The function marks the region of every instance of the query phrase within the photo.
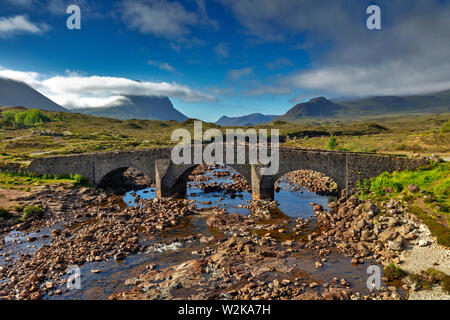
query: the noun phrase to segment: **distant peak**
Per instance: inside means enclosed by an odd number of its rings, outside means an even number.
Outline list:
[[[329,100],[322,96],[314,98],[313,98],[308,101],[310,102],[330,102]]]

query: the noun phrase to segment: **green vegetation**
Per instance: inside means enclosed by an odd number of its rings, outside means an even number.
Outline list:
[[[397,266],[393,263],[390,264],[384,268],[384,276],[390,281],[398,280],[406,276],[407,275],[406,272],[399,267]]]
[[[450,132],[442,132],[441,127],[450,120],[448,114],[428,115],[382,117],[376,118],[371,121],[354,120],[326,121],[311,120],[295,125],[290,123],[282,126],[271,126],[280,128],[281,136],[286,138],[284,145],[287,146],[320,149],[326,147],[331,133],[339,139],[339,149],[360,152],[372,152],[388,154],[401,154],[410,155],[419,153],[423,155],[437,154],[444,156],[450,156]],[[299,139],[308,136],[309,139]]]
[[[440,130],[441,133],[446,133],[450,132],[450,120],[448,121],[444,124]]]
[[[38,125],[42,126],[46,122],[51,121],[49,117],[45,116],[40,110],[36,109],[29,109],[25,111],[11,110],[3,111],[1,115],[5,123],[10,125],[16,128],[21,128],[38,126]]]
[[[358,188],[362,199],[370,198],[377,201],[386,199],[386,197],[397,197],[409,204],[409,211],[417,216],[427,225],[431,232],[437,239],[437,243],[450,247],[450,230],[448,226],[450,225],[450,162],[443,162],[441,163],[433,163],[416,171],[404,171],[391,173],[385,172],[377,177],[359,183]],[[408,185],[414,185],[418,187],[421,192],[408,191]]]
[[[25,206],[23,209],[23,213],[21,219],[21,220],[25,220],[32,217],[38,217],[36,218],[42,217],[46,210],[40,205],[36,205],[34,206]]]
[[[53,184],[65,184],[71,187],[84,186],[88,186],[86,179],[82,176],[78,174],[58,175],[44,175],[27,172],[20,173],[6,172],[0,170],[0,187],[8,189],[26,189],[30,186],[36,185]]]
[[[434,163],[429,166],[423,167],[415,171],[408,170],[404,171],[391,173],[385,172],[379,176],[371,179],[367,182],[360,183],[359,186],[362,197],[369,193],[376,196],[382,196],[388,193],[399,193],[403,191],[407,192],[408,186],[413,184],[426,193],[426,198],[429,203],[434,202],[438,203],[441,208],[444,212],[449,212],[450,204],[450,162],[443,162],[441,163]]]
[[[177,143],[171,140],[171,133],[178,128],[184,128],[193,133],[193,118],[180,123],[173,121],[138,120],[119,120],[76,113],[40,111],[36,112],[17,107],[0,107],[0,169],[3,163],[19,163],[28,164],[33,158],[64,154],[77,154],[82,153],[141,149],[173,145]],[[281,145],[285,147],[296,147],[322,149],[326,148],[331,135],[340,141],[337,149],[349,151],[410,154],[416,152],[423,153],[450,154],[450,132],[441,132],[442,126],[449,121],[449,114],[399,117],[380,117],[369,120],[308,120],[295,124],[278,120],[272,123],[252,127],[256,129],[279,129]],[[224,130],[228,128],[204,122],[203,129],[218,128]],[[15,124],[15,113],[22,114],[30,112],[27,122],[23,116],[18,116],[18,124]],[[20,127],[23,119],[24,126]]]
[[[338,145],[339,144],[336,137],[332,135],[332,137],[331,135],[328,141],[327,148],[328,150],[332,150],[336,149],[336,148]]]
[[[419,289],[423,289],[427,290],[431,289],[435,285],[440,285],[445,292],[450,293],[450,276],[444,273],[433,268],[430,268],[425,271],[423,271],[419,274],[410,274],[409,277],[412,282],[416,283]]]

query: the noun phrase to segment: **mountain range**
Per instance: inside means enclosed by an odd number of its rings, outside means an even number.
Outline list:
[[[317,118],[325,118],[329,119],[362,117],[400,114],[409,113],[450,113],[450,90],[430,94],[406,96],[379,96],[347,101],[331,101],[323,97],[314,98],[306,102],[297,104],[275,120],[282,120],[290,122],[297,122],[304,119]]]
[[[36,90],[24,83],[10,79],[0,78],[0,106],[17,106],[40,109],[49,111],[68,112],[75,112],[98,116],[114,118],[123,120],[130,119],[169,120],[183,121],[187,119],[185,115],[175,109],[168,97],[146,96],[136,96],[130,95],[101,107],[95,108],[91,108],[67,109],[57,104]]]
[[[277,120],[283,120],[288,121],[297,120],[305,118],[329,117],[333,117],[342,112],[347,108],[332,102],[323,97],[318,97],[312,99],[307,102],[303,103],[299,103],[290,109],[283,115],[277,118]]]
[[[181,122],[188,119],[185,115],[178,111],[173,105],[168,97],[148,96],[128,95],[123,98],[101,107],[93,108],[86,108],[72,109],[69,111],[97,116],[115,118],[123,120],[132,119],[163,120],[163,121],[174,120]]]
[[[249,126],[269,122],[279,116],[275,115],[266,115],[259,113],[255,113],[247,115],[236,117],[228,117],[224,115],[220,119],[215,122],[215,124],[222,126]]]
[[[318,97],[296,105],[290,109],[285,114],[278,116],[255,113],[238,117],[231,117],[223,116],[214,123],[221,126],[249,126],[279,120],[291,122],[320,118],[325,119],[354,118],[411,113],[450,113],[450,90],[429,94],[405,96],[380,96],[344,101],[331,101],[323,97]],[[0,106],[18,106],[41,109],[49,111],[76,112],[97,116],[115,118],[124,120],[129,119],[143,119],[169,121],[167,120],[175,120],[180,122],[189,119],[176,109],[168,97],[150,96],[128,95],[102,107],[73,109],[69,110],[59,105],[28,85],[11,79],[0,78]]]

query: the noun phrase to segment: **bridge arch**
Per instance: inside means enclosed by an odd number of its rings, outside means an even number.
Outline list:
[[[132,190],[137,190],[146,188],[154,186],[154,182],[149,175],[144,172],[143,171],[133,167],[119,167],[105,174],[99,181],[98,186],[102,188],[107,190],[111,190],[118,193],[123,193]]]
[[[170,163],[165,176],[167,175],[171,177],[171,180],[167,179],[159,184],[157,183],[157,195],[162,197],[166,195],[174,196],[179,197],[184,197],[186,194],[188,182],[188,179],[191,174],[200,164],[182,165],[174,165]],[[242,175],[247,181],[249,184],[251,181],[251,173],[249,165],[243,164],[227,164],[225,165],[233,169],[238,173]]]
[[[297,149],[281,149],[279,157],[279,169],[277,173],[273,175],[260,175],[259,166],[252,166],[252,187],[254,199],[274,199],[274,189],[276,181],[290,172],[301,170],[310,170],[319,172],[332,179],[338,185],[338,192],[347,187],[347,158],[345,153],[331,153],[324,151],[313,150],[306,152],[301,152]]]
[[[313,170],[304,170],[302,169],[289,172],[285,174],[275,181],[275,193],[277,193],[277,188],[280,188],[280,184],[284,182],[291,186],[293,185],[293,191],[297,190],[298,187],[302,188],[306,188],[320,195],[327,196],[337,196],[339,193],[339,189],[337,183],[331,178],[321,172]]]

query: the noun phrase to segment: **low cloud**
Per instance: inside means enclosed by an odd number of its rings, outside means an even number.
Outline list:
[[[46,77],[34,72],[26,72],[4,69],[0,69],[0,77],[13,79],[24,82],[64,107],[71,108],[76,108],[95,107],[110,103],[127,95],[162,96],[175,97],[187,102],[195,102],[214,101],[215,97],[190,88],[186,86],[175,83],[160,82],[138,81],[120,77],[110,77],[94,75],[88,76],[77,75],[76,73],[69,73],[63,76]]]
[[[296,74],[286,79],[286,83],[298,88],[316,91],[327,92],[333,96],[337,97],[342,96],[357,96],[362,97],[376,95],[409,95],[434,92],[446,90],[450,89],[450,63],[420,68],[412,68],[411,64],[407,61],[398,60],[377,65],[359,66],[331,66],[314,69]]]
[[[34,23],[29,20],[28,16],[24,15],[19,15],[12,17],[0,17],[0,37],[4,38],[12,36],[19,34],[42,34],[48,30],[49,26],[43,23]]]

